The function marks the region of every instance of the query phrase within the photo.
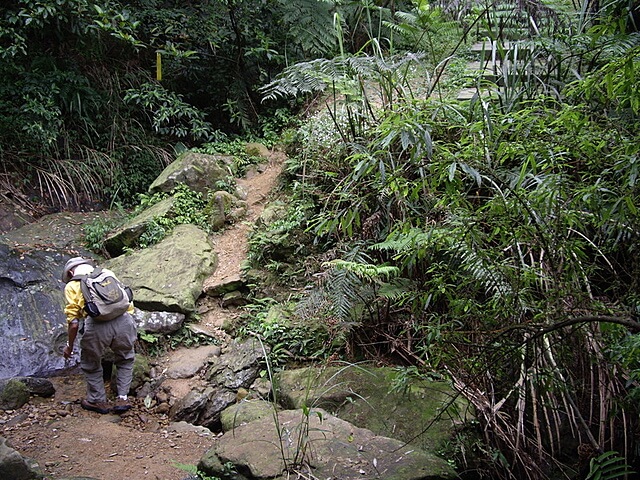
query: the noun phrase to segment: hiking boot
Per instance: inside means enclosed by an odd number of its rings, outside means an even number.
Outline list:
[[[132,406],[129,401],[121,398],[116,398],[115,403],[112,409],[113,413],[123,413],[127,411],[132,408]]]
[[[106,414],[110,412],[110,407],[107,403],[101,402],[96,402],[94,403],[84,399],[81,402],[81,406],[83,409],[95,412],[102,414]]]

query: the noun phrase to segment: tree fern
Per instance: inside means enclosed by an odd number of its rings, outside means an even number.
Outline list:
[[[337,38],[334,32],[333,17],[336,2],[328,0],[278,0],[282,13],[282,20],[291,36],[296,40],[303,52],[302,56],[307,58],[318,56],[329,56],[335,51],[337,44]]]
[[[364,54],[330,59],[318,59],[299,63],[286,68],[274,81],[264,86],[261,90],[264,100],[270,100],[281,98],[302,96],[310,93],[323,92],[331,88],[336,94],[347,93],[365,95],[363,80],[370,80],[375,81],[389,93],[408,85],[407,76],[402,74],[403,68],[407,68],[411,65],[419,65],[424,57],[424,53],[409,52],[404,54],[390,57],[374,56]]]

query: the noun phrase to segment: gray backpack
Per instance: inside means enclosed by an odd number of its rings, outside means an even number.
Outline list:
[[[96,321],[109,321],[125,313],[128,309],[133,298],[133,294],[130,288],[124,285],[110,272],[97,267],[90,274],[75,276],[71,279],[80,281],[81,288],[85,302],[85,312]]]

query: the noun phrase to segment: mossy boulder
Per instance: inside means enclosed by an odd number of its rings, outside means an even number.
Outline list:
[[[18,382],[22,383],[30,395],[34,395],[42,397],[52,397],[55,393],[55,388],[51,380],[46,378],[22,376],[16,376],[16,377],[4,379],[0,379],[0,398],[10,383]]]
[[[149,380],[151,367],[147,356],[138,353],[135,359],[133,369],[133,377],[130,389],[132,392],[135,391],[143,385]]]
[[[224,190],[220,190],[215,192],[209,196],[209,200],[205,211],[209,218],[209,225],[212,231],[216,231],[220,230],[228,223],[235,223],[241,220],[246,214],[248,210],[247,202]]]
[[[16,379],[10,379],[5,385],[0,394],[0,409],[7,410],[13,410],[21,407],[29,401],[30,397],[30,392],[27,386],[22,382]]]
[[[150,223],[156,218],[165,216],[171,212],[174,204],[174,197],[169,197],[164,199],[127,221],[122,225],[110,232],[105,239],[104,244],[106,251],[113,257],[121,255],[127,247],[133,248],[139,243],[139,239],[147,230]]]
[[[241,401],[226,408],[221,414],[221,420],[222,430],[226,432],[230,431],[239,426],[260,419],[267,417],[271,417],[275,414],[274,405],[270,402],[259,399],[250,398]]]
[[[248,155],[256,157],[260,157],[266,159],[268,159],[271,155],[271,151],[263,144],[254,142],[250,142],[245,145],[245,151]]]
[[[164,192],[169,193],[180,184],[185,184],[193,190],[206,194],[209,190],[216,190],[216,183],[225,180],[230,176],[224,166],[233,161],[233,157],[226,155],[208,155],[191,151],[187,151],[180,155],[176,160],[166,167],[149,188],[149,193]]]
[[[277,416],[268,415],[240,426],[218,438],[216,443],[201,459],[197,467],[206,474],[227,479],[229,462],[245,476],[231,478],[272,479],[285,479],[287,467],[304,464],[313,469],[313,478],[334,478],[342,480],[351,480],[369,478],[383,478],[387,480],[453,480],[458,476],[444,459],[415,447],[407,447],[401,441],[379,435],[367,429],[359,428],[318,408],[281,411]]]
[[[278,374],[276,383],[279,387],[278,397],[285,408],[317,407],[326,409],[333,414],[360,427],[369,429],[378,434],[392,437],[415,445],[428,451],[437,450],[450,441],[456,429],[470,414],[468,405],[446,382],[414,379],[409,379],[399,370],[387,367],[366,367],[353,365],[348,367],[308,368],[284,371]]]
[[[202,293],[204,280],[215,271],[217,264],[217,257],[205,232],[192,224],[177,225],[170,235],[157,244],[145,249],[107,261],[104,266],[117,273],[121,281],[130,286],[134,293],[134,304],[141,309],[149,311],[181,312],[187,316],[195,312],[196,301]]]

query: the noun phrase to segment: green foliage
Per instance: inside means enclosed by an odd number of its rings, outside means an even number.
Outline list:
[[[332,351],[331,329],[319,322],[310,321],[298,316],[285,305],[278,305],[274,299],[264,299],[259,302],[247,307],[248,312],[246,320],[240,330],[240,335],[257,335],[269,348],[269,361],[272,367],[276,368],[283,367],[287,362],[326,358]]]
[[[153,145],[135,145],[131,144],[123,146],[112,152],[112,156],[119,166],[115,173],[112,183],[106,186],[104,192],[111,203],[119,203],[125,207],[135,207],[139,199],[140,192],[145,192],[162,171],[168,159],[168,153]]]
[[[301,122],[299,121],[298,117],[294,115],[291,109],[287,108],[277,108],[260,118],[260,128],[262,139],[267,147],[272,147],[281,140],[281,135],[284,130],[293,128],[299,126]]]
[[[308,237],[305,232],[310,206],[307,202],[297,201],[286,205],[276,202],[267,207],[270,216],[264,224],[260,224],[260,228],[256,228],[250,233],[249,243],[248,261],[250,265],[261,267],[269,265],[276,268],[276,273],[283,273],[279,267],[279,263],[286,259],[288,261],[300,257],[304,258],[303,249],[307,249]]]
[[[638,282],[637,242],[640,229],[637,182],[638,128],[634,97],[637,56],[632,37],[619,37],[616,43],[609,34],[571,35],[569,16],[555,6],[538,4],[525,17],[536,21],[528,40],[509,52],[503,39],[512,36],[526,13],[515,5],[483,8],[490,34],[499,40],[487,54],[507,58],[492,86],[495,92],[462,104],[448,101],[442,88],[440,98],[420,99],[409,71],[423,72],[424,63],[404,61],[371,43],[371,51],[293,65],[263,90],[267,98],[328,92],[331,101],[323,119],[319,114],[297,132],[298,154],[288,165],[297,198],[312,199],[319,208],[308,220],[319,244],[342,247],[349,255],[356,245],[370,256],[365,260],[330,251],[325,256],[341,259],[323,263],[324,270],[315,275],[322,280],[299,301],[299,314],[336,321],[354,345],[371,356],[389,355],[428,369],[446,369],[479,411],[501,412],[481,420],[494,439],[482,448],[493,468],[524,478],[546,478],[545,465],[531,461],[561,449],[547,432],[571,426],[582,435],[592,435],[581,427],[592,405],[600,405],[601,420],[623,430],[619,444],[629,462],[634,453],[631,437],[636,425],[635,387],[627,399],[619,367],[635,376],[634,348],[604,326],[553,330],[553,326],[575,316],[628,318],[628,311],[617,304],[620,299],[637,298]],[[415,13],[392,31],[412,30],[416,39],[432,24],[418,22]],[[608,386],[596,386],[584,372],[584,365],[597,370]],[[568,419],[554,419],[552,411],[561,404],[569,406]],[[599,360],[606,343],[614,345],[610,362]],[[600,388],[619,393],[616,398],[592,395]],[[602,423],[597,434],[608,438],[615,433]],[[441,77],[438,69],[426,90],[431,93]],[[502,412],[515,423],[501,422]],[[375,97],[385,109],[373,108]],[[384,277],[392,270],[399,278]],[[583,79],[566,88],[577,76]]]
[[[612,328],[607,334],[608,344],[607,353],[609,361],[620,366],[628,377],[625,383],[627,397],[624,399],[624,403],[632,405],[637,403],[640,398],[640,340],[637,335],[630,334],[621,328]]]
[[[222,480],[218,477],[209,476],[199,470],[197,466],[193,465],[178,463],[174,463],[175,467],[190,474],[192,479],[205,480]],[[229,473],[233,473],[231,470]]]
[[[121,219],[114,217],[108,217],[104,218],[100,217],[89,223],[83,227],[84,237],[84,243],[86,248],[97,253],[104,253],[104,241],[108,233],[121,223]]]
[[[640,68],[640,46],[634,46],[604,65],[598,70],[591,73],[584,79],[575,83],[570,91],[571,95],[584,98],[588,101],[623,114],[628,109],[636,118],[640,111],[640,82],[638,72]]]
[[[423,1],[415,1],[415,8],[409,11],[398,10],[395,14],[397,21],[394,25],[388,22],[388,27],[397,34],[400,39],[398,43],[411,51],[424,51],[428,52],[431,67],[435,67],[454,50],[455,46],[463,32],[460,22],[452,20],[444,14],[442,8],[433,6],[431,2]]]
[[[190,329],[187,325],[183,325],[178,331],[166,334],[158,333],[150,333],[142,331],[138,331],[138,337],[142,348],[147,355],[154,357],[160,356],[165,354],[170,350],[174,350],[182,347],[187,348],[194,348],[205,345],[219,345],[219,340],[202,333],[197,333]]]
[[[608,451],[590,460],[590,470],[585,480],[611,480],[625,478],[634,473],[626,463],[624,458],[620,457],[616,451]]]
[[[143,111],[147,114],[154,131],[160,134],[181,139],[188,137],[198,140],[208,140],[212,135],[212,126],[204,120],[204,113],[185,102],[180,95],[166,90],[162,85],[155,83],[145,83],[134,89],[130,89],[125,92],[124,102],[142,107]]]
[[[139,248],[146,248],[161,241],[164,237],[172,231],[175,226],[183,224],[192,224],[197,226],[205,231],[209,231],[208,216],[206,212],[207,201],[204,197],[202,193],[192,190],[184,184],[180,184],[169,193],[174,199],[172,209],[165,215],[154,218],[149,224],[139,240]],[[141,197],[141,207],[146,208],[167,197],[167,194],[154,194],[154,195]]]
[[[294,45],[301,50],[304,56],[324,56],[335,52],[337,45],[337,38],[328,32],[333,33],[333,8],[336,2],[327,1],[319,2],[312,0],[304,0],[297,2],[292,2],[285,0],[277,0],[282,12],[282,22],[286,27],[292,37],[299,39]]]
[[[138,337],[140,344],[140,346],[147,356],[156,357],[162,355],[166,350],[162,341],[162,337],[160,334],[150,333],[146,332],[142,330],[138,330]]]

